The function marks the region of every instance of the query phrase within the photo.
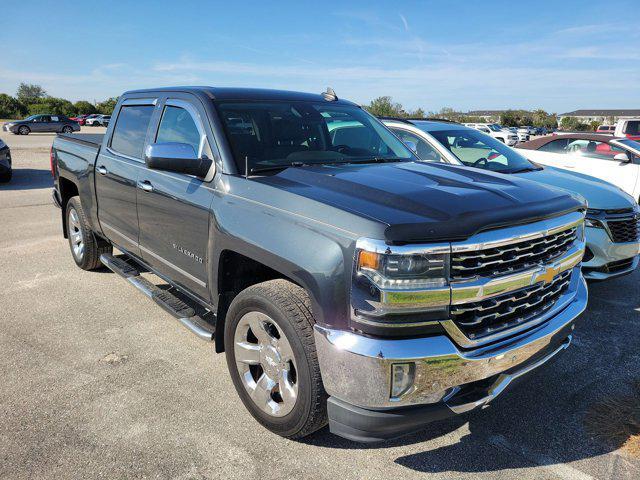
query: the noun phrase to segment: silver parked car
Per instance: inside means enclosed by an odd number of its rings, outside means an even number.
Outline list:
[[[27,135],[30,133],[52,132],[57,133],[72,133],[80,130],[80,125],[76,122],[63,115],[57,115],[40,114],[36,115],[32,115],[23,120],[8,122],[3,125],[3,130],[12,133],[22,135]]]
[[[602,280],[631,273],[638,266],[640,249],[640,210],[634,199],[614,185],[591,176],[534,163],[524,157],[526,150],[515,150],[489,136],[460,124],[428,121],[384,120],[385,124],[404,141],[415,150],[420,158],[427,161],[437,161],[484,169],[499,173],[512,174],[577,193],[587,199],[589,207],[585,223],[587,246],[582,266],[585,279]]]
[[[108,126],[109,121],[111,117],[111,115],[102,115],[102,114],[94,117],[88,118],[86,119],[85,124],[88,126]]]

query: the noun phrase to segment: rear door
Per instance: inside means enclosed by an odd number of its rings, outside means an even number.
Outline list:
[[[131,253],[140,256],[138,219],[136,205],[136,187],[140,171],[144,168],[143,152],[150,129],[152,116],[157,102],[157,98],[141,98],[139,99],[129,99],[123,102],[117,115],[111,137],[106,147],[101,149],[96,162],[95,180],[98,209],[98,217],[104,234],[118,246]]]
[[[210,205],[213,197],[213,190],[207,180],[186,174],[149,169],[145,167],[140,174],[137,193],[138,216],[140,228],[140,248],[143,259],[158,272],[167,276],[177,283],[186,287],[206,301],[210,300],[207,279]],[[205,155],[213,160],[216,156],[212,151],[207,138],[207,131],[212,139],[205,111],[200,101],[188,94],[174,93],[158,107],[156,124],[150,137],[150,143],[175,142],[186,143],[192,146],[198,158]]]
[[[50,117],[50,121],[47,126],[47,131],[50,132],[57,132],[61,131],[63,123],[61,116],[53,115]]]

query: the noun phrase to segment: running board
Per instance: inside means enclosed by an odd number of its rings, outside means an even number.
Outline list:
[[[171,292],[162,289],[140,275],[139,271],[125,260],[110,254],[104,254],[100,256],[100,260],[107,268],[121,276],[138,289],[162,308],[173,316],[183,325],[193,333],[200,338],[207,341],[212,341],[215,334],[215,327],[198,315],[194,309]]]

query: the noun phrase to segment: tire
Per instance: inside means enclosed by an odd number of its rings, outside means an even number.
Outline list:
[[[278,279],[251,286],[237,295],[232,302],[226,316],[224,335],[227,365],[237,392],[248,411],[258,422],[271,431],[281,436],[293,439],[305,437],[327,424],[327,396],[322,382],[313,333],[314,320],[312,316],[309,297],[302,288],[286,280]],[[264,380],[265,376],[278,378],[276,385]],[[293,402],[291,393],[286,392],[296,392]],[[261,396],[260,392],[272,392]],[[267,337],[269,342],[260,342]],[[239,360],[240,355],[248,360]],[[268,387],[259,390],[260,385]],[[239,343],[243,343],[244,347],[240,348]]]
[[[0,183],[8,183],[12,178],[12,170],[9,170],[9,171],[2,174],[0,174]]]
[[[29,127],[24,125],[22,126],[20,126],[18,130],[18,134],[23,135],[28,135],[31,131]]]
[[[96,238],[90,228],[85,214],[77,196],[69,200],[66,207],[67,231],[70,248],[72,256],[76,264],[84,270],[93,270],[102,266],[99,257],[103,254],[112,254],[112,247],[108,242]]]
[[[64,126],[62,129],[62,133],[68,134],[73,133],[73,128],[69,126]]]

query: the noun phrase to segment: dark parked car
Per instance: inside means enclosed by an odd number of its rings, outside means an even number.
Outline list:
[[[584,251],[584,203],[573,194],[516,177],[454,165],[422,163],[390,130],[356,104],[337,98],[331,90],[323,95],[241,88],[177,87],[129,92],[121,95],[106,134],[58,135],[53,142],[54,201],[63,210],[60,216],[73,258],[80,269],[93,270],[104,264],[144,293],[193,332],[226,353],[229,372],[241,400],[258,422],[284,437],[301,438],[329,423],[330,431],[353,440],[371,441],[387,439],[422,428],[427,422],[479,408],[503,392],[509,384],[568,348],[575,320],[585,307],[588,293],[579,267]],[[141,275],[151,271],[175,288],[162,289]],[[106,309],[101,291],[99,308]]]
[[[44,114],[42,115],[32,115],[23,120],[5,123],[3,127],[3,131],[11,132],[15,134],[26,135],[30,133],[52,132],[59,133],[72,133],[81,129],[78,123],[63,115],[52,115]]]
[[[0,138],[0,182],[7,182],[11,180],[12,176],[12,163],[10,150],[8,146]]]

